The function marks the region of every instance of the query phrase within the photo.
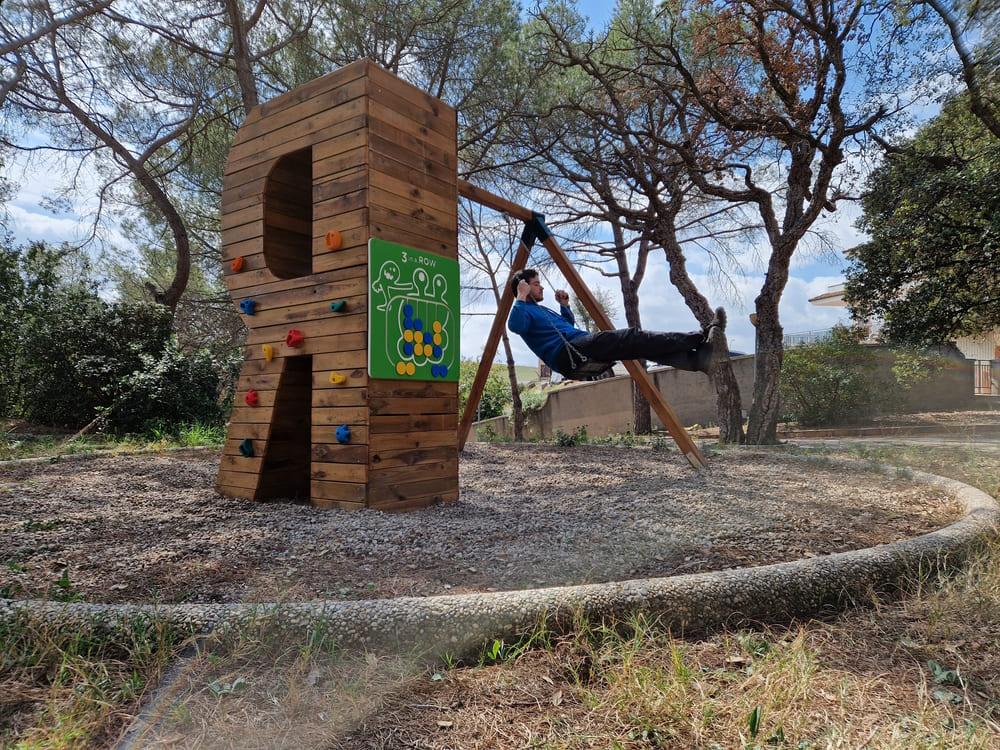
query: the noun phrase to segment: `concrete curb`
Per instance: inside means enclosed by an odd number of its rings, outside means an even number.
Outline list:
[[[1000,529],[1000,507],[990,495],[963,483],[921,472],[913,472],[913,479],[941,488],[964,505],[964,517],[946,527],[914,538],[860,550],[783,563],[698,574],[521,591],[356,601],[323,601],[278,604],[160,605],[112,605],[10,600],[0,599],[0,621],[26,613],[57,624],[92,622],[113,628],[132,619],[152,617],[199,630],[266,619],[268,628],[302,628],[320,622],[341,647],[461,655],[477,649],[487,639],[514,636],[544,621],[554,630],[568,629],[575,618],[623,617],[640,612],[657,615],[665,625],[691,633],[739,621],[773,622],[835,610],[866,600],[872,592],[894,593],[916,574],[930,574],[955,567]],[[833,461],[849,470],[868,465],[855,461]],[[788,460],[809,461],[808,457],[785,456]],[[882,467],[883,473],[894,474],[895,468]]]
[[[11,468],[21,465],[29,465],[43,463],[58,463],[106,457],[156,454],[186,451],[218,451],[222,449],[217,446],[196,446],[190,447],[176,446],[163,449],[157,448],[147,448],[131,451],[110,450],[60,454],[55,455],[0,461],[0,469]]]

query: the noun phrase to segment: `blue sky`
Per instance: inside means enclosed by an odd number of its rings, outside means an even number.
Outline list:
[[[826,328],[848,319],[845,311],[811,306],[807,300],[842,280],[844,265],[842,251],[864,238],[852,227],[858,216],[857,206],[842,203],[836,213],[822,224],[822,229],[834,244],[837,252],[819,259],[802,252],[795,261],[781,305],[782,322],[787,333]],[[8,208],[8,219],[18,240],[34,239],[54,242],[79,240],[89,229],[87,218],[92,208],[84,197],[75,201],[72,212],[52,214],[43,208],[43,199],[57,191],[61,176],[55,166],[37,159],[29,165],[18,164],[6,170],[6,176],[20,187]],[[706,269],[692,257],[691,270],[703,291],[707,293],[713,305],[725,305],[730,313],[730,342],[733,350],[753,352],[753,330],[748,318],[763,277],[763,269],[751,265],[743,270],[743,277],[735,277],[736,293],[723,294],[715,289]],[[690,330],[698,326],[667,278],[667,265],[661,253],[652,258],[647,276],[641,289],[641,311],[644,328],[662,330]],[[464,317],[462,336],[462,356],[479,359],[491,322],[490,316],[477,315]],[[591,18],[593,28],[601,28],[611,16],[615,4],[604,0],[580,0],[578,7]],[[590,286],[609,289],[618,298],[617,283],[587,269],[583,275]],[[512,336],[515,358],[519,364],[534,365],[537,360],[517,337]],[[546,285],[551,290],[566,286],[556,273]],[[763,259],[769,254],[766,243],[762,241],[757,254]],[[474,307],[477,312],[490,312],[490,305]],[[106,230],[107,239],[115,240],[115,229]],[[614,323],[625,326],[624,318],[619,314]]]

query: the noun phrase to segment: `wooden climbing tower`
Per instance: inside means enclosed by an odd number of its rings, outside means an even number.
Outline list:
[[[409,509],[458,498],[457,382],[446,380],[444,365],[434,364],[432,378],[401,361],[396,364],[402,380],[369,378],[369,240],[383,240],[426,253],[425,257],[457,260],[456,111],[364,59],[254,108],[238,132],[226,165],[222,201],[222,238],[225,280],[250,332],[217,485],[222,494],[260,499],[297,497],[322,507]],[[440,322],[428,317],[426,330],[416,313],[402,313],[412,359],[415,332],[430,357],[441,355]]]

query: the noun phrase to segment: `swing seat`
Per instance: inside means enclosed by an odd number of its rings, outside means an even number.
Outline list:
[[[577,381],[594,381],[604,379],[613,375],[612,369],[615,363],[587,359],[569,373],[563,374],[566,379]]]

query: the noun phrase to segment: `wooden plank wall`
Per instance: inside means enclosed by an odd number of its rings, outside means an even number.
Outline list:
[[[456,111],[373,65],[369,78],[369,207],[371,235],[457,259],[457,194]],[[457,443],[458,383],[374,380],[369,384],[370,454],[368,505],[385,510],[401,510],[458,499],[458,456]]]
[[[224,274],[235,303],[248,297],[257,301],[255,316],[242,316],[250,331],[217,488],[225,494],[265,499],[295,487],[289,476],[301,472],[302,454],[292,443],[307,429],[310,449],[309,494],[317,506],[400,510],[457,499],[457,384],[368,380],[367,371],[367,243],[370,235],[457,258],[456,112],[366,61],[360,61],[268,102],[255,110],[240,130],[226,166],[222,205]],[[304,332],[304,346],[291,350],[284,342],[290,327]],[[330,230],[341,232],[343,248],[330,251],[324,239]],[[238,453],[241,439],[253,438],[256,456],[246,459]],[[341,423],[351,426],[351,443],[338,444],[334,434]],[[247,406],[243,399],[250,387],[258,392],[259,405]],[[347,311],[332,312],[329,302],[346,299]],[[302,368],[305,354],[311,363],[311,383],[306,382]],[[274,347],[274,360],[264,360],[264,344]],[[331,372],[346,376],[345,383],[330,383]],[[243,269],[234,272],[230,262],[242,256]],[[306,416],[303,398],[312,406]]]

